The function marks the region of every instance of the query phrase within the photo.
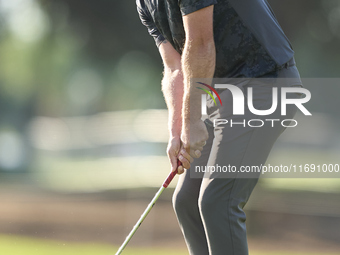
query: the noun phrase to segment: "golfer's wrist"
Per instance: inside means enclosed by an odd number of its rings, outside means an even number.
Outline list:
[[[191,126],[189,125],[194,125],[199,122],[202,121],[201,116],[193,116],[183,119],[182,124],[182,130],[185,130]]]
[[[193,123],[198,121],[201,120],[202,116],[200,110],[195,109],[191,109],[191,111],[187,110],[182,113],[183,118],[182,121],[182,125],[186,124],[187,123]]]
[[[182,126],[182,122],[181,118],[174,119],[174,118],[169,121],[169,126],[168,126],[170,137],[177,138],[179,138],[181,134]]]
[[[180,130],[178,133],[178,131],[174,132],[170,131],[170,139],[180,139],[181,135],[181,134]]]

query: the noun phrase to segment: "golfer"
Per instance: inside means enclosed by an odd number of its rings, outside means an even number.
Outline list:
[[[204,171],[199,174],[195,170],[199,166],[233,166],[238,169],[242,166],[259,166],[265,162],[275,141],[285,128],[279,125],[257,128],[247,125],[213,125],[216,119],[233,120],[243,124],[242,119],[249,120],[253,115],[247,109],[242,117],[233,115],[233,94],[227,89],[218,91],[223,107],[219,102],[215,104],[212,98],[207,99],[207,118],[203,121],[201,110],[201,99],[205,86],[194,81],[197,77],[206,80],[217,78],[237,78],[233,84],[243,92],[253,87],[252,101],[256,109],[270,109],[272,102],[272,83],[260,80],[267,78],[281,81],[277,87],[301,86],[299,74],[295,64],[293,50],[266,0],[137,0],[137,9],[141,20],[156,43],[164,64],[164,76],[162,82],[162,89],[169,112],[168,124],[170,135],[167,152],[173,172],[177,167],[177,157],[182,163],[183,167],[179,165],[178,170],[181,175],[173,197],[173,205],[190,254],[195,255],[244,255],[248,254],[244,207],[259,178],[239,178],[239,175]],[[292,119],[297,109],[293,107],[288,107],[285,119]],[[277,114],[275,119],[282,119]]]

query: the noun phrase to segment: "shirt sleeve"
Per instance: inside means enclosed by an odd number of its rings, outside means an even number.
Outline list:
[[[209,6],[212,5],[217,4],[217,0],[179,0],[179,4],[181,12],[183,16],[199,10]]]
[[[142,24],[146,26],[150,35],[153,37],[157,46],[158,47],[165,39],[156,26],[153,20],[152,19],[151,15],[147,9],[145,7],[143,1],[136,1],[137,5],[137,10]]]

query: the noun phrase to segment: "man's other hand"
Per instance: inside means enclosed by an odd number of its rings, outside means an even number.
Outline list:
[[[201,156],[201,152],[208,138],[208,132],[205,124],[200,118],[199,120],[185,124],[181,136],[182,146],[181,150],[179,154],[179,159],[183,164],[183,165],[187,170],[190,166],[190,162],[191,164],[193,160],[192,158],[198,158]]]

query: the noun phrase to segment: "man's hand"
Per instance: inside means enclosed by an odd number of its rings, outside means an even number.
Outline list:
[[[190,166],[190,162],[191,164],[194,158],[198,158],[201,156],[201,152],[208,138],[208,132],[206,127],[203,121],[200,119],[192,123],[184,123],[181,136],[182,145],[181,150],[179,155],[179,159],[183,164],[183,165],[187,170]]]
[[[181,142],[179,137],[175,138],[176,137],[173,137],[169,139],[167,150],[167,154],[171,165],[171,171],[174,172],[178,167],[178,174],[182,174],[184,171],[184,170],[183,166],[178,166],[177,161],[179,153],[181,146]]]

